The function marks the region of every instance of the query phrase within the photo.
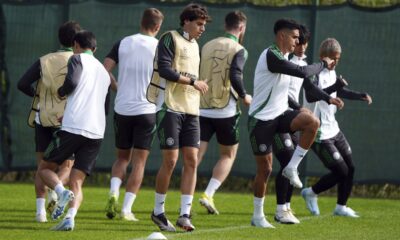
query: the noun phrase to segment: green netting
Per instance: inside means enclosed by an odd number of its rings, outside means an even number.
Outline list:
[[[343,50],[342,60],[337,70],[348,79],[352,88],[367,91],[373,96],[374,104],[368,107],[365,103],[346,101],[345,109],[337,114],[341,128],[347,137],[353,149],[353,156],[356,166],[356,181],[375,182],[386,181],[396,183],[400,182],[399,168],[400,164],[397,158],[396,144],[399,140],[400,123],[396,119],[400,111],[395,105],[400,100],[396,92],[400,86],[396,78],[400,75],[398,55],[400,20],[400,11],[396,9],[378,12],[364,11],[346,5],[338,7],[322,8],[304,7],[276,8],[258,8],[246,5],[207,5],[214,21],[206,26],[206,32],[200,40],[200,45],[213,38],[222,34],[223,28],[223,18],[227,12],[240,8],[248,17],[248,25],[244,44],[250,54],[245,69],[244,77],[246,87],[251,94],[255,66],[260,53],[273,41],[272,27],[277,18],[288,17],[293,18],[309,26],[315,26],[314,36],[316,44],[309,46],[309,59],[317,59],[318,43],[326,37],[335,37],[341,42]],[[35,164],[33,130],[27,126],[26,120],[31,100],[16,89],[17,82],[26,69],[40,56],[58,48],[56,35],[58,27],[65,19],[65,13],[72,19],[79,21],[83,27],[96,33],[99,48],[95,55],[102,60],[115,42],[124,36],[137,32],[142,11],[148,7],[157,7],[165,14],[165,20],[161,32],[178,27],[180,13],[183,5],[161,4],[142,2],[129,4],[124,1],[113,3],[106,1],[81,1],[66,5],[46,3],[32,5],[22,4],[2,4],[7,26],[6,51],[6,60],[11,82],[9,114],[12,125],[12,141],[13,165],[14,169],[33,168]],[[231,173],[243,176],[253,176],[255,171],[255,161],[249,144],[246,126],[247,120],[247,108],[242,108],[240,145],[236,162]],[[107,130],[97,165],[97,170],[109,170],[115,158],[114,137],[111,114],[108,118]],[[218,155],[217,143],[213,139],[205,159],[199,169],[200,173],[209,175]],[[159,166],[161,159],[156,140],[147,165],[147,172],[156,172]],[[318,160],[312,157],[308,160],[306,172],[309,175],[321,175],[327,171]],[[279,164],[274,161],[274,170]]]

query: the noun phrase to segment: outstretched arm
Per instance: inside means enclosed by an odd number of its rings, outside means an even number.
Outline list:
[[[267,54],[267,65],[269,70],[274,73],[280,73],[301,78],[306,78],[319,73],[329,65],[326,61],[320,61],[320,62],[305,66],[301,66],[293,63],[287,60],[273,49],[268,49]]]
[[[365,101],[369,104],[373,103],[372,102],[372,98],[367,94],[369,93],[363,93],[348,89],[349,88],[343,88],[338,91],[337,92],[338,96],[347,99],[352,100],[356,100]]]
[[[339,98],[333,98],[323,90],[318,87],[318,81],[316,80],[312,81],[308,78],[306,78],[305,80],[304,78],[303,88],[304,86],[306,96],[306,100],[309,102],[314,102],[318,101],[323,100],[329,104],[332,104],[336,106],[340,109],[342,109],[344,105],[344,102]]]
[[[318,101],[323,100],[328,103],[329,103],[329,101],[332,97],[323,90],[314,84],[312,82],[310,78],[305,78],[303,84],[304,90],[305,88],[306,98],[308,102],[314,102]]]
[[[334,93],[332,92],[336,92],[346,86],[348,86],[348,84],[346,80],[340,75],[341,76],[337,77],[335,84],[332,85],[324,89],[325,92],[329,94]]]

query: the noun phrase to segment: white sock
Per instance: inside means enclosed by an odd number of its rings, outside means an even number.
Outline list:
[[[289,168],[293,168],[297,169],[301,161],[308,151],[308,149],[304,149],[298,145],[295,150],[290,161],[287,166]]]
[[[286,209],[289,210],[291,209],[290,202],[286,202]]]
[[[264,197],[262,198],[254,197],[253,204],[254,204],[254,208],[253,217],[256,218],[260,218],[265,216],[264,213],[263,209],[264,203]]]
[[[155,193],[155,202],[154,209],[153,211],[156,216],[160,214],[165,212],[165,204],[166,194],[163,194]]]
[[[70,218],[74,219],[77,213],[77,209],[75,208],[69,208],[67,213],[65,217],[64,218],[64,219],[69,218]]]
[[[342,210],[347,206],[343,205],[336,204],[336,210]]]
[[[221,183],[220,181],[214,178],[211,178],[207,187],[205,191],[205,193],[208,197],[212,198],[216,191],[220,187]]]
[[[112,177],[110,183],[110,195],[116,195],[118,200],[119,197],[119,189],[121,185],[122,181],[120,178],[116,177]]]
[[[276,211],[278,212],[287,211],[287,209],[286,204],[278,204],[277,207]]]
[[[41,214],[46,214],[45,205],[45,198],[36,198],[36,215]]]
[[[125,195],[123,205],[121,211],[121,212],[126,214],[127,213],[131,213],[131,209],[137,195],[131,192],[126,192]]]
[[[193,195],[181,195],[181,203],[180,216],[183,216],[185,214],[189,216],[190,214],[191,206],[192,208]]]
[[[54,190],[57,194],[57,195],[59,199],[62,193],[65,189],[62,183],[58,183],[54,188]]]

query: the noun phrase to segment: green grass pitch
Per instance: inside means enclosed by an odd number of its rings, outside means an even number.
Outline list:
[[[292,240],[311,239],[340,239],[400,239],[400,201],[396,200],[351,198],[348,205],[357,211],[362,216],[358,219],[331,216],[335,204],[335,198],[329,197],[319,197],[321,216],[315,217],[309,214],[301,197],[295,195],[291,204],[302,224],[294,225],[282,225],[273,221],[273,216],[275,209],[275,196],[271,195],[266,197],[265,210],[268,220],[275,225],[277,229],[258,229],[250,226],[250,220],[253,208],[252,204],[253,200],[251,194],[230,193],[220,192],[215,195],[216,205],[222,215],[216,216],[206,214],[204,209],[198,203],[199,192],[195,196],[193,210],[194,214],[193,222],[197,229],[191,233],[185,233],[181,231],[174,233],[165,233],[168,239],[275,239]],[[134,205],[133,210],[140,222],[126,222],[116,219],[112,220],[106,219],[104,210],[109,189],[89,186],[84,187],[84,201],[76,217],[75,230],[71,232],[53,232],[48,229],[57,223],[51,222],[39,224],[34,221],[35,209],[34,189],[33,185],[23,184],[9,184],[1,183],[0,188],[0,239],[18,240],[23,239],[48,240],[52,239],[61,240],[98,240],[102,239],[125,240],[145,239],[149,234],[160,230],[150,221],[150,213],[152,209],[154,200],[154,189],[141,189]],[[169,191],[166,203],[167,215],[173,224],[177,220],[180,196],[177,191]],[[122,203],[123,191],[118,202]]]

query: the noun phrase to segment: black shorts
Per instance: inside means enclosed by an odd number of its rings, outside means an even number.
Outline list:
[[[75,154],[75,161],[73,167],[74,168],[82,171],[89,175],[93,169],[99,152],[102,139],[92,139],[79,135],[60,130],[55,133],[51,142],[46,150],[44,154],[44,160],[47,161],[56,163],[60,165],[72,155]]]
[[[59,130],[59,128],[51,127],[43,127],[42,125],[35,123],[35,138],[36,152],[44,152],[47,148],[49,144],[50,143],[54,133]]]
[[[129,116],[121,115],[115,112],[114,113],[114,120],[115,140],[115,144],[118,149],[129,149],[133,147],[139,149],[143,149],[150,150],[153,141],[156,128],[155,122],[156,120],[156,114],[146,114],[133,116]]]
[[[295,148],[298,143],[298,140],[296,135],[294,134],[296,133],[277,133],[276,135],[275,133],[274,140],[272,146],[272,147],[274,154],[277,154],[283,151],[294,151]]]
[[[216,133],[216,137],[219,144],[225,145],[229,146],[237,144],[239,141],[239,126],[240,112],[234,116],[227,118],[216,118],[200,117],[200,133],[201,133],[200,137],[201,141],[209,142],[214,133]]]
[[[200,134],[199,117],[197,116],[182,113],[178,113],[170,112],[166,110],[161,110],[157,112],[157,131],[161,149],[174,149],[184,147],[194,147],[199,148],[200,142]]]
[[[328,168],[340,162],[345,160],[343,159],[352,154],[351,148],[347,140],[342,132],[339,132],[335,137],[317,142],[312,145],[313,150],[327,168]]]
[[[272,120],[265,121],[259,120],[249,115],[248,128],[250,137],[250,141],[254,155],[264,155],[268,154],[272,152],[272,145],[274,137],[276,133],[291,133],[290,125],[292,121],[300,112],[296,110],[287,110],[283,114]]]

